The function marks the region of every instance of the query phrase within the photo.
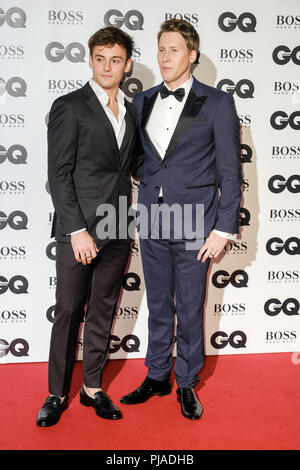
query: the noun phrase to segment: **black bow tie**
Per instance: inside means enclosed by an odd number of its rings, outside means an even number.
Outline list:
[[[174,91],[168,90],[168,89],[164,84],[160,89],[160,95],[162,99],[163,99],[173,94],[178,101],[182,101],[184,97],[185,93],[185,89],[184,88],[180,88]]]

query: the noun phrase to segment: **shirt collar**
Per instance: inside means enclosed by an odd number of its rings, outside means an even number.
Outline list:
[[[176,89],[183,88],[185,89],[185,93],[187,96],[192,86],[193,82],[193,78],[191,74],[188,80],[181,85],[172,91],[175,91]],[[165,86],[170,90],[168,86],[164,83]]]
[[[105,105],[107,105],[109,98],[107,94],[103,88],[91,78],[90,77],[89,83],[99,100]],[[125,95],[123,91],[119,88],[118,93],[116,97],[119,104],[123,106],[125,105]]]

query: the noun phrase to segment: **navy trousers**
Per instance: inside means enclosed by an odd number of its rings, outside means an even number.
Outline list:
[[[145,364],[149,368],[148,377],[157,380],[164,380],[169,376],[173,361],[172,352],[174,343],[175,313],[177,314],[177,355],[174,370],[178,387],[194,387],[199,379],[198,372],[203,366],[204,360],[203,307],[205,299],[207,276],[210,259],[208,258],[205,263],[197,260],[198,250],[186,250],[185,242],[160,239],[140,239],[142,262],[146,286],[147,302],[149,311],[148,328],[149,332],[148,341],[148,347]]]

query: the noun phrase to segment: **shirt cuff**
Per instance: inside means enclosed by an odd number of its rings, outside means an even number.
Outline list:
[[[236,241],[237,237],[237,234],[233,234],[224,232],[217,230],[214,229],[213,232],[222,237],[225,238],[235,241]]]
[[[76,231],[69,233],[71,234],[65,234],[68,235],[72,235],[82,232],[86,230],[86,228],[82,228],[84,229],[80,229]]]

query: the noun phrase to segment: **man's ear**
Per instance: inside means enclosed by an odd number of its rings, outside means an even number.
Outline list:
[[[124,71],[126,73],[128,73],[131,69],[133,63],[132,58],[129,58],[126,63],[126,65]]]
[[[197,58],[197,52],[194,50],[192,50],[190,54],[190,61],[192,65],[196,60]]]
[[[89,55],[89,66],[92,70],[93,66],[93,59],[91,55]]]

